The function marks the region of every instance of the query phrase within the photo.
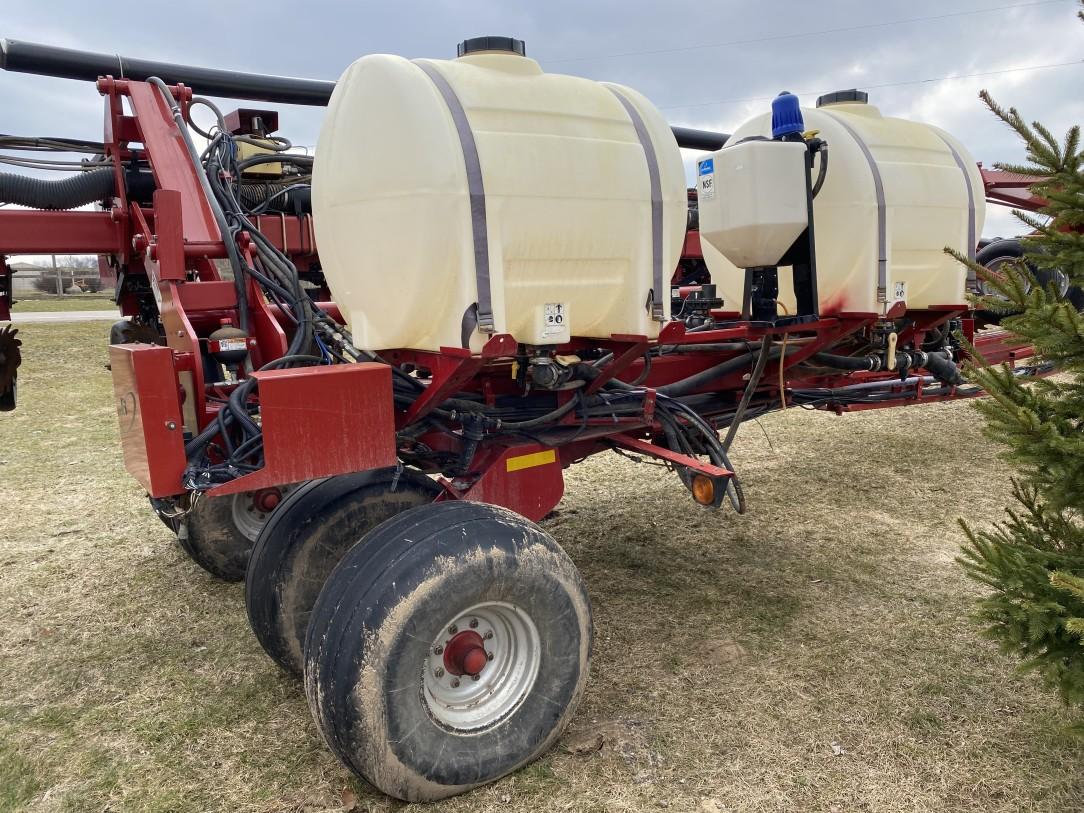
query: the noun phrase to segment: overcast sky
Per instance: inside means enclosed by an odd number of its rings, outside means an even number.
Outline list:
[[[2,0],[0,37],[141,57],[256,72],[334,79],[358,56],[378,52],[415,57],[453,57],[459,39],[493,33],[521,38],[545,70],[619,82],[644,92],[673,124],[730,132],[749,116],[767,109],[771,96],[784,89],[799,93],[810,106],[818,93],[858,86],[883,113],[935,123],[958,136],[982,163],[1022,159],[1018,140],[983,108],[976,95],[982,87],[1061,134],[1072,124],[1084,122],[1084,27],[1076,18],[1077,0],[823,0],[818,4],[792,0],[699,2],[634,0],[517,2],[513,0],[373,3],[365,2],[185,2],[94,3],[83,0]],[[90,83],[0,72],[0,133],[101,138],[102,102]],[[315,144],[323,109],[282,106],[279,130],[297,144]],[[1001,214],[988,218],[987,235],[1016,233],[1010,219]]]

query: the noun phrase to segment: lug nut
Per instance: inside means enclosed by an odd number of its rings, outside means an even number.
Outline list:
[[[473,681],[477,681],[480,679],[480,675],[478,674],[474,674],[470,676]]]
[[[454,624],[452,624],[449,628],[449,633],[455,635],[458,631],[458,627]]]
[[[439,679],[443,677],[445,673],[443,668],[438,667],[435,671],[434,673],[435,677]]]
[[[484,634],[483,638],[487,640],[489,640],[493,638],[493,633],[492,631],[488,631]]]
[[[443,647],[442,645],[438,645],[434,647],[434,654],[439,655],[443,653]]]
[[[493,652],[489,652],[487,651],[486,655],[488,661],[492,661],[494,658],[494,654]]]
[[[477,619],[472,619],[469,623],[470,628],[474,629],[478,627],[478,623]]]
[[[460,683],[459,679],[455,678],[451,681],[451,684],[452,688],[459,688],[460,684]]]

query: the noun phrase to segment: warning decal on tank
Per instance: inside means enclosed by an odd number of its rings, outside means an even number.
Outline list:
[[[548,464],[556,462],[556,451],[552,449],[508,458],[506,461],[506,472],[512,472]]]
[[[545,337],[565,335],[567,328],[567,305],[564,303],[545,303],[544,308],[544,319],[543,336]]]
[[[906,301],[906,282],[902,281],[896,281],[894,288],[894,301]]]
[[[707,200],[713,199],[715,194],[714,185],[714,162],[712,158],[702,160],[698,164],[698,199]]]

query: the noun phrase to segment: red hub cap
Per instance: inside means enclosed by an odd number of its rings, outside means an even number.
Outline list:
[[[259,490],[253,497],[253,502],[258,511],[264,513],[270,513],[281,502],[281,493],[277,488]]]
[[[446,671],[451,674],[458,676],[479,674],[488,662],[488,656],[486,652],[482,635],[472,630],[464,630],[453,636],[445,645],[443,655],[443,660]]]

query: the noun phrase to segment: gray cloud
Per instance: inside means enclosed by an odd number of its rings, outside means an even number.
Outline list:
[[[498,2],[485,0],[379,3],[290,3],[266,0],[252,7],[200,0],[179,3],[91,4],[78,0],[7,0],[0,36],[135,56],[250,71],[335,79],[357,56],[377,52],[436,57],[452,57],[458,39],[489,33],[519,36],[545,69],[619,82],[639,89],[660,107],[671,123],[729,131],[768,106],[768,99],[780,90],[821,92],[846,87],[870,87],[870,98],[887,114],[918,118],[942,126],[959,137],[980,161],[1019,160],[1023,155],[1016,138],[983,109],[975,95],[981,87],[1057,132],[1084,120],[1083,65],[920,83],[916,81],[1082,59],[1084,26],[1075,20],[1076,3],[1060,0],[995,11],[758,42],[747,40],[1007,6],[1015,0],[967,0],[963,3],[837,0],[814,4],[783,0],[773,2],[603,1]],[[0,72],[0,132],[94,138],[101,132],[101,101],[90,84]],[[280,105],[283,132],[300,144],[315,144],[322,110]],[[1011,233],[1014,227],[1003,214],[993,216],[987,233]],[[745,43],[690,49],[737,39]]]

